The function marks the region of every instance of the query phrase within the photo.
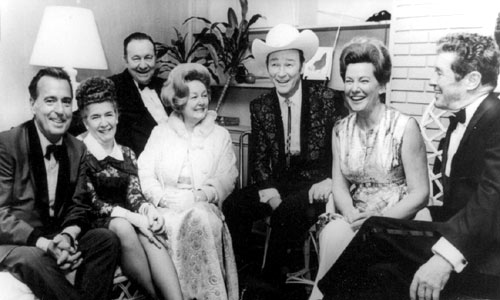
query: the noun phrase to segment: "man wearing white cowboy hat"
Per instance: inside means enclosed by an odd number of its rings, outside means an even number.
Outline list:
[[[271,215],[271,236],[265,275],[281,284],[287,249],[290,241],[303,241],[306,232],[324,209],[324,204],[319,203],[309,204],[309,199],[325,200],[331,192],[331,180],[327,179],[331,174],[331,130],[335,122],[347,114],[342,96],[322,84],[307,82],[301,78],[305,63],[313,57],[319,45],[318,37],[310,30],[299,31],[291,25],[280,24],[271,29],[266,37],[266,42],[259,40],[253,40],[252,51],[257,63],[262,67],[266,67],[275,88],[269,92],[252,101],[250,105],[252,131],[250,143],[250,165],[252,185],[246,187],[230,196],[225,202],[223,207],[227,223],[231,231],[237,256],[244,259],[249,255],[248,242],[253,221]]]

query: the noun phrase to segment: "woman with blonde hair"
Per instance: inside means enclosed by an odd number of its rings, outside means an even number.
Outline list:
[[[233,189],[237,175],[236,160],[229,132],[224,128],[215,124],[216,112],[208,110],[210,77],[208,70],[200,64],[188,63],[179,65],[172,70],[162,91],[162,100],[174,109],[167,122],[155,127],[139,159],[139,175],[145,196],[152,203],[163,213],[171,248],[172,259],[176,267],[183,294],[185,299],[238,299],[238,284],[231,238],[220,209],[221,204]]]

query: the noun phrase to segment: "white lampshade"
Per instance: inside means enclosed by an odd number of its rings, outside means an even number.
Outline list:
[[[94,17],[92,11],[88,9],[77,7],[51,6],[45,8],[41,23],[30,61],[31,65],[59,67],[91,69],[106,69],[108,68],[104,52],[102,47]]]

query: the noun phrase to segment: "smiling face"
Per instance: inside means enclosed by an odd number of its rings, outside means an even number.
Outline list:
[[[133,40],[126,46],[126,50],[125,62],[128,70],[131,75],[135,81],[141,84],[148,84],[151,80],[155,72],[156,57],[155,54],[154,45],[148,40]]]
[[[184,122],[193,126],[203,120],[207,114],[209,101],[207,89],[203,83],[197,80],[192,81],[186,83],[189,89],[189,98],[181,112],[184,118]]]
[[[290,98],[298,89],[303,69],[303,65],[300,61],[300,57],[299,50],[282,50],[269,54],[267,69],[270,77],[279,94],[286,98]]]
[[[430,85],[434,88],[436,102],[435,103],[435,107],[446,110],[456,110],[460,109],[462,105],[460,100],[464,99],[467,92],[467,89],[463,79],[458,81],[456,79],[455,74],[451,68],[452,63],[456,60],[456,53],[446,52],[442,52],[437,55],[435,63],[435,71],[430,81]]]
[[[85,116],[83,120],[86,128],[93,137],[102,145],[108,144],[113,142],[116,131],[116,127],[118,123],[118,117],[115,105],[110,101],[104,102],[91,104],[85,107]]]
[[[32,111],[39,129],[50,142],[55,143],[61,138],[68,129],[72,118],[72,94],[70,85],[67,80],[54,78],[49,76],[44,76],[37,82],[37,98],[30,100]]]
[[[369,112],[373,110],[373,107],[380,103],[379,95],[383,92],[385,88],[379,84],[374,75],[374,66],[370,63],[354,63],[348,65],[346,69],[344,88],[346,98],[351,109],[355,112]]]

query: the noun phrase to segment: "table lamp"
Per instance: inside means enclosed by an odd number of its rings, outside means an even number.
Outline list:
[[[57,67],[61,67],[67,72],[71,79],[73,88],[73,96],[77,86],[76,77],[77,73],[76,68],[104,70],[108,68],[105,56],[93,14],[91,10],[78,7],[54,6],[50,6],[45,8],[38,34],[34,46],[30,61],[30,65]],[[73,100],[73,107],[76,111],[76,104]]]

